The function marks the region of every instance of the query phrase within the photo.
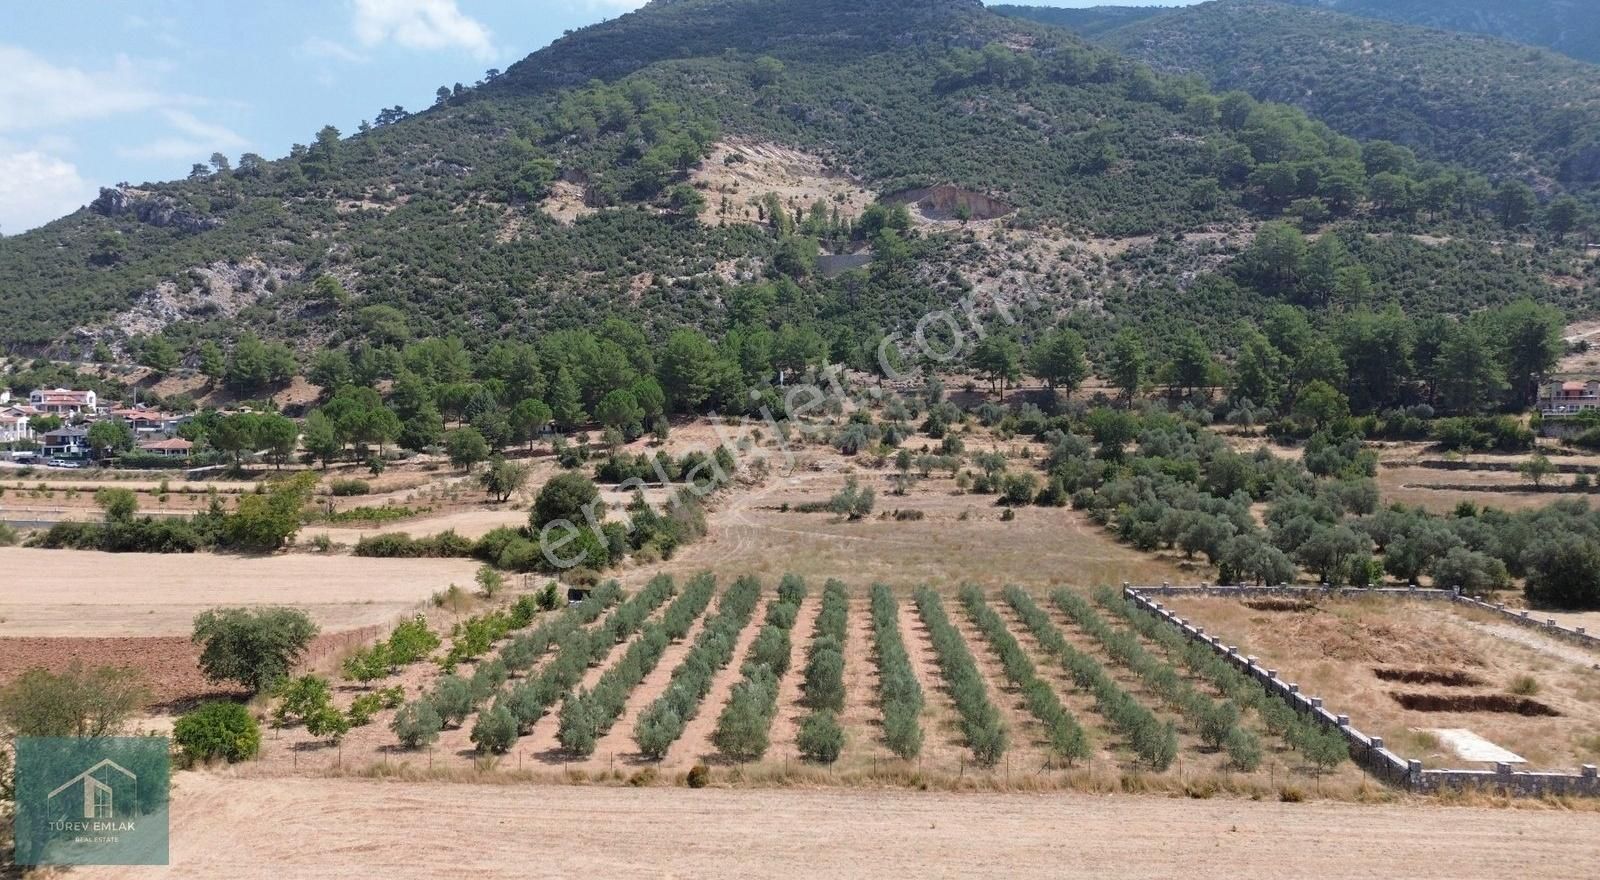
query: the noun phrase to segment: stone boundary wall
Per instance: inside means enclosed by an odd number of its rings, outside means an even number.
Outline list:
[[[1570,795],[1600,796],[1600,776],[1595,765],[1584,765],[1580,774],[1513,772],[1508,764],[1499,764],[1494,771],[1424,769],[1420,760],[1407,760],[1387,749],[1381,737],[1369,736],[1352,726],[1348,716],[1336,714],[1324,706],[1321,698],[1302,693],[1297,683],[1284,681],[1277,670],[1262,667],[1255,656],[1243,656],[1238,649],[1170,611],[1150,596],[1263,596],[1288,597],[1331,594],[1340,596],[1381,595],[1463,602],[1455,591],[1408,589],[1326,589],[1318,587],[1174,587],[1166,583],[1159,587],[1135,587],[1124,583],[1123,596],[1133,604],[1172,625],[1189,638],[1205,644],[1245,674],[1259,682],[1269,693],[1321,724],[1339,730],[1349,746],[1352,760],[1376,778],[1394,786],[1417,792],[1475,788],[1517,796]]]

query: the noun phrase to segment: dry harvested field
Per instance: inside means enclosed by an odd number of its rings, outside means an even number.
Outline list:
[[[1600,684],[1592,667],[1600,662],[1600,652],[1591,652],[1480,613],[1427,602],[1380,599],[1331,600],[1293,610],[1272,601],[1174,597],[1167,606],[1261,661],[1309,694],[1321,696],[1331,711],[1349,715],[1354,726],[1366,733],[1381,735],[1391,750],[1432,767],[1483,769],[1490,765],[1467,761],[1425,730],[1466,729],[1528,760],[1525,768],[1575,772],[1580,765],[1600,760]],[[1513,693],[1515,683],[1529,676],[1537,686],[1533,693]],[[1407,706],[1393,695],[1407,695]],[[1546,710],[1557,714],[1525,715]]]
[[[102,880],[155,877],[312,878],[558,877],[693,876],[697,878],[1067,876],[1103,878],[1274,878],[1307,876],[1441,878],[1570,878],[1588,875],[1600,859],[1593,814],[1530,810],[1492,811],[1406,804],[1362,805],[1090,796],[842,790],[763,790],[572,787],[379,782],[347,779],[251,779],[188,773],[177,776],[171,839],[171,868],[74,868],[72,876]]]
[[[0,548],[0,570],[25,576],[8,578],[0,588],[0,636],[108,637],[113,636],[187,636],[196,613],[207,608],[237,605],[290,605],[304,609],[328,632],[386,623],[452,583],[470,585],[477,565],[469,560],[394,560],[300,554],[254,557],[208,554],[111,554],[89,551]]]

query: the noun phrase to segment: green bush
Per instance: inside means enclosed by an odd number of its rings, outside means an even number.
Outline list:
[[[496,754],[504,754],[512,747],[518,736],[517,721],[505,707],[497,706],[480,714],[470,734],[470,738],[479,752],[486,752]]]
[[[250,759],[258,754],[261,743],[261,734],[258,723],[245,706],[233,702],[219,701],[206,704],[181,716],[174,724],[173,741],[190,762],[199,762],[220,759],[230,763]]]
[[[338,497],[363,496],[371,493],[371,485],[367,481],[359,479],[333,479],[329,485],[329,491],[331,495]]]
[[[415,750],[431,744],[437,740],[443,727],[444,722],[431,700],[421,699],[407,704],[400,708],[391,722],[390,728],[404,748]]]
[[[844,733],[833,711],[825,709],[810,714],[803,719],[797,735],[797,748],[804,759],[812,762],[830,764],[837,760],[842,751],[844,743]]]

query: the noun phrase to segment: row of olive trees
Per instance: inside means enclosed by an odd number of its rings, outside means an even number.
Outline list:
[[[873,626],[874,652],[879,672],[879,692],[885,742],[890,751],[902,758],[916,757],[920,752],[924,736],[919,719],[924,703],[924,695],[911,665],[898,621],[898,603],[888,585],[879,583],[872,585],[870,592],[870,608]]]
[[[603,661],[617,645],[642,628],[646,620],[677,591],[671,578],[657,578],[613,610],[599,626],[592,630],[576,628],[562,637],[556,653],[535,676],[526,678],[499,693],[490,709],[480,714],[470,738],[480,751],[502,754],[510,750],[519,736],[545,715],[554,704],[577,685],[587,670]]]
[[[1003,757],[1008,745],[1008,731],[996,708],[990,700],[983,678],[961,634],[949,620],[938,594],[930,588],[924,587],[915,591],[914,600],[922,620],[928,629],[938,665],[961,718],[961,729],[976,761],[983,766],[994,766]]]
[[[623,592],[617,582],[609,581],[595,588],[582,602],[531,631],[515,637],[503,647],[494,661],[479,664],[481,672],[475,671],[474,675],[482,684],[502,671],[508,676],[530,670],[535,662],[574,632],[598,619],[605,610],[621,601]],[[487,693],[474,702],[471,683],[451,673],[440,679],[433,691],[404,705],[391,721],[391,729],[404,748],[415,749],[432,744],[447,724],[461,725]]]
[[[1006,678],[1021,692],[1030,711],[1044,727],[1052,753],[1069,765],[1090,755],[1090,743],[1087,735],[1070,711],[1062,704],[1053,687],[1038,676],[1035,665],[999,616],[988,604],[981,589],[969,584],[960,591],[960,600],[973,622],[984,635],[999,658]]]
[[[1098,661],[1069,645],[1046,611],[1026,591],[1011,585],[1005,589],[1005,598],[1048,655],[1065,668],[1076,686],[1094,695],[1097,712],[1118,732],[1126,736],[1137,758],[1158,772],[1167,769],[1176,758],[1178,745],[1175,726],[1169,722],[1164,723],[1109,676]]]
[[[778,687],[790,664],[792,630],[797,620],[798,608],[806,593],[805,582],[798,576],[786,573],[781,580],[776,600],[768,608],[765,624],[756,637],[741,668],[741,679],[734,687],[720,714],[711,740],[723,754],[739,762],[760,759],[770,745],[769,729],[777,710]]]
[[[760,585],[757,579],[747,576],[738,579],[720,598],[716,614],[708,620],[688,653],[673,673],[666,691],[641,713],[634,726],[633,737],[641,753],[653,759],[664,758],[671,745],[682,735],[685,726],[697,713],[716,672],[731,662],[737,637],[749,623],[760,597]]]
[[[1329,770],[1350,757],[1348,747],[1341,732],[1326,727],[1301,714],[1286,701],[1269,692],[1259,683],[1244,674],[1206,645],[1187,639],[1177,630],[1150,613],[1138,609],[1113,590],[1098,591],[1096,599],[1102,606],[1125,619],[1132,628],[1159,645],[1195,674],[1210,683],[1236,705],[1259,713],[1269,734],[1282,737],[1290,747],[1299,750],[1305,759],[1320,770]],[[1232,756],[1240,746],[1231,739],[1224,746]]]
[[[1253,771],[1261,759],[1261,747],[1254,734],[1240,725],[1240,712],[1231,700],[1215,700],[1200,691],[1168,663],[1146,650],[1133,633],[1112,626],[1082,597],[1065,589],[1052,593],[1053,601],[1082,629],[1095,639],[1116,662],[1133,672],[1156,695],[1179,713],[1202,742],[1214,749],[1227,748],[1231,762],[1240,770]]]
[[[628,696],[656,666],[670,644],[685,637],[693,624],[708,607],[715,590],[716,581],[712,574],[704,573],[691,580],[683,592],[668,606],[661,619],[647,624],[619,661],[605,672],[591,691],[580,690],[568,694],[559,713],[558,742],[570,753],[581,756],[592,755],[599,739],[609,731],[623,711]],[[671,582],[671,576],[662,574],[654,580]]]
[[[844,648],[847,638],[849,599],[845,584],[831,578],[824,585],[812,641],[808,648],[802,683],[802,702],[812,710],[801,722],[796,745],[804,758],[821,763],[833,763],[842,751],[844,738],[837,716],[844,706]]]

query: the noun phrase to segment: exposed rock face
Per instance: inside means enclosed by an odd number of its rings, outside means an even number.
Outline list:
[[[222,226],[225,222],[220,218],[204,216],[181,207],[175,199],[167,196],[118,187],[102,188],[98,197],[90,205],[91,210],[108,217],[131,215],[141,222],[160,227],[175,227],[190,233],[202,232]]]
[[[1006,216],[1015,210],[1014,206],[987,195],[946,184],[909,190],[886,196],[883,201],[894,204],[916,205],[928,219],[945,220],[955,217],[960,213],[966,213],[971,219],[988,220]]]

